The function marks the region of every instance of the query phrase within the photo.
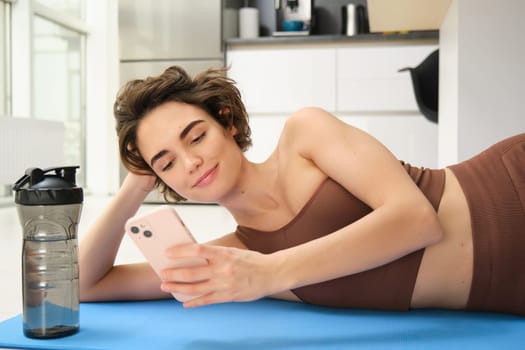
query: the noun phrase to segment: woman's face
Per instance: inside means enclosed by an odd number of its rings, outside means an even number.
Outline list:
[[[233,137],[236,132],[234,126],[227,131],[205,111],[195,106],[179,102],[168,102],[159,106],[146,115],[140,123],[137,129],[137,145],[141,155],[163,182],[183,197],[202,202],[220,202],[223,197],[227,196],[239,175],[243,156]]]

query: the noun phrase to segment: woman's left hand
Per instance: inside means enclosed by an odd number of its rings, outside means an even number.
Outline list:
[[[274,261],[269,256],[258,252],[242,249],[201,244],[187,244],[168,248],[166,254],[173,259],[181,259],[185,257],[200,257],[208,260],[208,265],[204,266],[164,269],[161,274],[162,283],[161,289],[166,292],[175,292],[190,295],[199,295],[201,296],[184,303],[184,308],[196,307],[211,304],[238,301],[252,301],[279,291],[275,289],[276,278],[274,271]]]

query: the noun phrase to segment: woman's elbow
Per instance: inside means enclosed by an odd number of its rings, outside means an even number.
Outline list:
[[[105,283],[103,283],[103,279],[88,278],[87,270],[84,274],[80,270],[79,279],[79,296],[80,302],[89,302],[100,301],[103,299],[101,293],[103,294],[104,287]]]
[[[93,286],[88,286],[81,280],[79,284],[79,296],[80,302],[88,302],[97,301],[97,297],[96,296],[94,292],[93,294]]]
[[[424,234],[424,238],[426,245],[432,245],[438,243],[443,240],[444,234],[443,229],[438,216],[435,209],[430,205],[420,206],[420,210],[418,210],[418,222]]]

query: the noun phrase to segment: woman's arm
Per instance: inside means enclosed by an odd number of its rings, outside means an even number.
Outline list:
[[[252,300],[267,295],[360,272],[385,264],[426,246],[438,242],[442,236],[442,230],[434,209],[395,157],[379,142],[369,135],[344,123],[324,110],[309,107],[297,113],[288,120],[278,147],[283,147],[297,157],[305,160],[332,178],[373,209],[371,213],[359,220],[331,234],[301,245],[267,255],[254,252],[199,245],[176,246],[169,251],[174,257],[199,255],[211,262],[208,267],[192,269],[165,271],[163,289],[192,294],[205,294],[198,299],[185,303],[188,308],[218,302]],[[186,284],[181,284],[172,281],[200,280],[205,282]]]
[[[373,209],[371,213],[350,225],[324,237],[293,248],[275,253],[273,258],[281,262],[277,270],[289,287],[293,288],[364,271],[390,262],[419,249],[440,241],[442,237],[442,229],[435,211],[429,202],[401,165],[398,159],[378,141],[370,135],[343,122],[326,111],[316,108],[307,108],[299,112],[290,119],[283,139],[284,147],[293,147],[300,156],[310,161],[328,176],[332,178]]]
[[[124,226],[126,221],[135,214],[145,198],[153,188],[154,178],[148,175],[143,176],[130,173],[126,178],[120,190],[112,199],[102,214],[86,233],[81,242],[79,251],[80,285],[80,301],[137,300],[172,298],[171,294],[164,292],[160,289],[161,281],[147,262],[143,263],[120,265],[113,265],[124,234]],[[232,233],[207,243],[213,245],[231,247],[242,249],[247,249]],[[159,252],[160,255],[166,252]]]
[[[152,189],[154,184],[154,177],[146,175],[137,175],[130,173],[126,178],[117,194],[112,199],[105,210],[85,234],[79,245],[79,257],[80,297],[81,301],[117,300],[134,299],[152,299],[170,296],[159,289],[160,281],[148,264],[134,264],[114,266],[115,259],[124,234],[124,225],[127,219],[135,214],[145,198]]]

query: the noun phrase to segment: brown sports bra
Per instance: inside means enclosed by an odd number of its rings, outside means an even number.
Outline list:
[[[424,249],[421,249],[397,260],[371,270],[295,289],[291,291],[305,303],[328,306],[393,310],[408,310]],[[292,221],[276,231],[269,232],[256,230],[248,227],[238,226],[235,235],[250,249],[265,253],[270,253],[301,244],[326,235],[348,225],[371,212],[369,207],[329,177],[320,186]],[[406,163],[402,163],[409,174],[437,211],[444,189],[445,175],[444,170],[437,170],[413,167]]]

